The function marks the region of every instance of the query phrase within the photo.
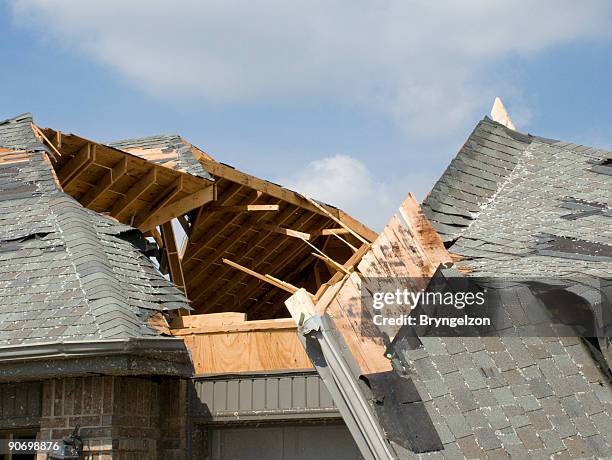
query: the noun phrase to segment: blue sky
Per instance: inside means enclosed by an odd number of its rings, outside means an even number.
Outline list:
[[[612,74],[611,5],[607,2],[521,2],[495,5],[491,2],[435,2],[359,1],[297,2],[183,1],[168,9],[166,2],[121,1],[32,0],[0,1],[0,54],[2,58],[0,119],[30,110],[39,124],[103,141],[168,132],[178,132],[219,160],[341,206],[375,228],[380,228],[409,190],[422,199],[480,118],[489,112],[495,94],[501,97],[519,130],[612,149]]]

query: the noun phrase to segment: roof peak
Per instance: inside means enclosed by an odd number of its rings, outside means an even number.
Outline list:
[[[512,130],[517,130],[505,107],[502,101],[499,97],[496,97],[493,104],[490,114],[492,119],[497,122]]]

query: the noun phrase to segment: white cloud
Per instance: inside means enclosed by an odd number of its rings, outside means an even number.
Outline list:
[[[425,183],[419,177],[409,174],[400,181],[378,180],[361,161],[348,155],[339,154],[313,161],[297,173],[278,181],[292,189],[322,201],[330,203],[342,209],[365,223],[374,229],[380,231],[390,216],[396,212],[400,202],[397,197],[403,197],[409,190],[413,190],[417,195],[424,196],[424,192],[430,188],[431,184]]]
[[[429,136],[458,128],[495,95],[486,76],[493,75],[495,60],[511,55],[529,55],[565,43],[602,36],[608,32],[612,3],[602,0],[576,2],[571,0],[515,0],[502,2],[480,1],[334,0],[282,1],[224,0],[220,1],[186,0],[174,2],[147,0],[12,0],[15,19],[112,68],[144,89],[168,98],[179,97],[200,98],[207,103],[282,102],[320,98],[387,113],[411,135]],[[511,83],[496,75],[495,86]]]

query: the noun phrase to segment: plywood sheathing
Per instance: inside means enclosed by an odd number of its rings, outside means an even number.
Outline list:
[[[296,325],[291,318],[256,321],[245,321],[245,314],[233,313],[211,314],[186,316],[176,319],[172,331],[173,335],[183,338],[188,349],[190,350],[196,374],[270,371],[303,369],[312,367],[296,333]]]

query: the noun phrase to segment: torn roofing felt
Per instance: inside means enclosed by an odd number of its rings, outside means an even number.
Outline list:
[[[193,146],[178,135],[174,134],[167,134],[115,141],[106,144],[107,145],[141,157],[155,163],[200,177],[207,179],[212,179],[209,173],[204,170],[192,152]]]
[[[29,345],[59,342],[156,337],[157,333],[146,321],[157,312],[189,307],[183,294],[161,275],[146,256],[123,237],[133,229],[87,209],[59,189],[48,157],[43,152],[23,152],[18,160],[13,151],[5,151],[0,154],[0,274],[0,303],[2,307],[0,318],[0,345]],[[31,118],[0,124],[0,149],[32,146],[35,139],[30,127]]]

